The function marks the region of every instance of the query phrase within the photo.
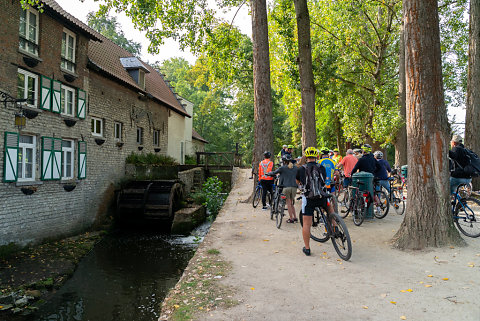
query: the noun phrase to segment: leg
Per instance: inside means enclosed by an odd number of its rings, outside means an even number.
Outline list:
[[[261,180],[260,183],[262,186],[262,206],[265,207],[266,207],[266,201],[267,187],[268,189],[267,184],[265,180]]]
[[[312,221],[313,216],[305,216],[305,214],[303,217],[303,221],[302,234],[305,246],[305,249],[309,250],[310,248],[309,244],[310,240],[310,235],[311,231]]]

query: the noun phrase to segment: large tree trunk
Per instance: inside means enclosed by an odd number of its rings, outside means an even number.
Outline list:
[[[253,163],[258,172],[258,164],[263,158],[264,151],[269,151],[274,155],[273,146],[273,121],[271,101],[270,67],[269,56],[268,28],[266,4],[266,0],[251,0],[252,16],[253,65],[254,93],[254,115],[255,127],[254,140]]]
[[[406,107],[405,74],[405,52],[404,29],[404,24],[402,20],[401,34],[400,32],[399,57],[399,92],[398,101],[399,113],[403,122],[406,118]],[[398,131],[395,140],[395,165],[401,166],[407,164],[407,138],[406,125],[404,123]]]
[[[403,4],[405,25],[406,65],[407,144],[408,160],[408,199],[405,217],[398,231],[394,237],[395,246],[402,249],[422,249],[428,247],[436,247],[454,244],[464,244],[463,240],[454,226],[451,212],[449,208],[448,151],[448,124],[446,108],[444,101],[441,62],[440,39],[439,32],[438,5],[437,0],[405,0]]]
[[[467,98],[466,105],[465,138],[465,145],[479,154],[480,150],[480,73],[480,0],[470,0],[470,20],[468,62]],[[480,190],[480,179],[477,178],[473,180],[474,190]]]
[[[310,21],[308,8],[306,0],[294,0],[296,14],[298,38],[299,58],[299,70],[301,90],[302,106],[302,147],[316,146],[316,134],[315,111],[315,89],[312,62],[310,30]]]

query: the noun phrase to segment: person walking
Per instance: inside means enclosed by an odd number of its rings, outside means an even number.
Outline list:
[[[273,170],[274,164],[270,159],[272,154],[268,151],[264,151],[264,158],[259,164],[259,181],[262,187],[262,210],[267,210],[266,197],[267,192],[270,192],[271,195],[273,195],[273,186],[274,178],[265,174]]]
[[[450,143],[451,149],[449,152],[450,163],[449,161],[450,169],[450,192],[451,194],[455,193],[458,186],[462,184],[467,184],[471,183],[472,179],[471,175],[464,171],[464,167],[469,164],[470,161],[466,153],[465,148],[463,144],[463,138],[459,135],[453,135]]]
[[[354,155],[354,153],[352,149],[348,149],[346,153],[346,155],[340,162],[337,166],[339,168],[343,168],[344,177],[343,184],[345,188],[349,186],[352,182],[352,170],[358,161],[358,160]]]

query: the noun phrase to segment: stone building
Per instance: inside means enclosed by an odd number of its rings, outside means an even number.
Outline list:
[[[1,103],[0,124],[4,132],[0,141],[0,171],[2,175],[0,186],[0,245],[12,242],[22,244],[73,234],[92,225],[104,215],[112,202],[116,185],[124,175],[126,157],[133,152],[167,154],[169,139],[169,116],[188,118],[190,116],[156,70],[102,36],[65,11],[54,0],[44,0],[41,8],[22,9],[18,1],[0,0],[1,7],[0,16],[0,99]]]

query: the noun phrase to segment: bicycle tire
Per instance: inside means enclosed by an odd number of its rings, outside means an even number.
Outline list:
[[[279,230],[282,224],[284,214],[285,202],[286,202],[285,199],[281,199],[280,202],[278,210],[276,214],[276,226]]]
[[[252,203],[254,209],[255,208],[256,208],[260,202],[262,189],[257,187],[255,191],[255,192]]]
[[[267,191],[266,199],[266,203],[270,205],[270,206],[272,205],[272,201],[273,199],[272,195],[270,191]]]
[[[344,202],[345,212],[343,209],[338,212],[340,217],[344,218],[343,219],[347,217],[348,215],[352,210],[353,204],[350,204],[350,193],[352,193],[352,191],[351,190],[347,188],[348,189],[344,189]]]
[[[464,235],[469,237],[476,238],[480,236],[480,201],[474,198],[468,197],[470,198],[464,198],[460,200],[461,204],[457,203],[454,214],[454,222],[457,227]]]
[[[270,205],[270,219],[273,220],[274,218],[274,216],[276,212],[276,205],[278,204],[276,199],[275,194],[273,198],[273,199]]]
[[[317,230],[314,236],[312,233],[313,228],[314,230],[314,225],[312,221],[312,226],[310,236],[311,239],[318,242],[322,243],[326,242],[329,238],[326,228],[324,223],[322,222],[317,221],[317,224],[315,225],[315,229],[319,230],[319,232],[323,225],[323,229],[325,231],[321,235]],[[303,227],[303,215],[302,211],[300,211],[299,216],[299,220],[302,227]],[[315,210],[314,215],[314,219],[315,217],[315,213],[317,213]],[[319,217],[321,217],[319,214]]]
[[[365,217],[366,212],[366,208],[364,198],[358,195],[357,196],[355,202],[353,206],[353,211],[352,213],[353,221],[356,226],[360,226],[363,222]]]
[[[396,189],[395,189],[392,191],[393,195],[393,204],[395,211],[398,215],[403,215],[405,210],[405,202],[403,199],[403,195]]]
[[[337,253],[341,259],[347,261],[351,258],[352,252],[352,245],[350,236],[346,225],[342,218],[336,213],[332,213],[329,217],[333,217],[337,225],[337,230],[331,238],[334,248]]]
[[[389,203],[387,194],[383,191],[375,191],[374,194],[378,199],[380,203],[378,203],[374,201],[374,207],[375,205],[374,211],[375,218],[382,219],[388,214],[389,210]],[[380,209],[380,211],[377,210]]]
[[[331,204],[333,205],[334,211],[336,213],[338,213],[339,206],[337,197],[334,194],[330,199]]]

